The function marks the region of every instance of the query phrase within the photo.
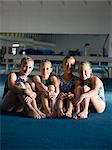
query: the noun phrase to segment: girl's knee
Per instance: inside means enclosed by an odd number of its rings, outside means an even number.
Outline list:
[[[97,111],[98,114],[99,112],[99,114],[104,112],[106,107],[105,103],[103,106],[102,104],[102,108],[101,106]]]
[[[55,86],[53,85],[49,85],[48,88],[49,91],[55,92]]]
[[[91,88],[86,85],[84,85],[83,88],[83,92],[88,92],[90,89]]]
[[[106,107],[106,103],[101,99],[98,97],[98,95],[94,96],[90,99],[90,100],[95,109],[97,113],[103,113],[104,112]]]

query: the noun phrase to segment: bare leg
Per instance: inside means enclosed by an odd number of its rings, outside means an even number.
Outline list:
[[[80,112],[80,104],[77,104],[81,95],[83,92],[83,88],[81,86],[77,86],[79,87],[76,87],[74,91],[75,99],[74,98],[73,103],[75,110],[75,115],[74,113],[73,118],[77,119],[79,117],[77,116]]]
[[[54,100],[50,100],[50,105],[52,116],[52,117],[56,117],[56,112],[54,106],[55,108],[56,99]],[[48,88],[49,92],[53,94],[55,92],[55,88],[54,85],[49,85]]]
[[[16,105],[20,102],[16,94],[15,94],[10,91],[8,91],[4,98],[3,98],[1,106],[3,111],[7,112],[11,112]]]
[[[96,95],[90,98],[87,98],[84,100],[85,106],[84,110],[79,114],[77,115],[81,118],[86,118],[88,114],[88,109],[90,101],[91,101],[91,102],[98,113],[102,113],[105,109],[106,104],[105,103],[98,95]],[[86,92],[90,90],[90,88],[86,86],[84,86],[84,92]]]
[[[45,118],[45,114],[40,111],[37,107],[37,104],[35,99],[32,99],[31,105],[33,106],[33,107],[42,118]],[[30,91],[31,89],[31,92],[33,92],[30,85],[28,84],[30,83],[25,83],[26,89],[27,87]]]
[[[23,100],[27,97],[24,95],[18,94],[18,97],[20,101],[23,105],[23,106],[27,108],[29,118],[30,117],[31,117],[39,119],[41,118],[40,114],[39,114],[31,104],[32,103],[28,102],[27,103]],[[29,98],[30,98],[30,97],[29,96]]]
[[[58,108],[57,112],[58,110],[57,114],[58,112],[58,117],[64,117],[65,115],[63,106],[64,100],[66,97],[66,93],[62,92],[61,92],[58,97]]]
[[[83,111],[77,114],[78,118],[88,118],[88,111],[90,100],[90,98],[86,98],[83,102],[83,107],[84,107]]]
[[[94,95],[96,96],[91,97],[91,102],[98,113],[101,113],[105,110],[106,104],[98,95]]]
[[[33,99],[31,105],[32,103],[32,105],[35,109],[40,115],[43,119],[44,117],[45,119],[46,115],[40,111],[37,107],[36,101],[37,100]]]
[[[73,101],[67,100],[67,108],[66,117],[71,118],[72,118],[73,105],[72,102]]]
[[[22,112],[24,109],[24,107],[20,101],[12,110],[12,112]]]
[[[60,100],[59,98],[58,103],[58,117],[62,117],[66,115],[65,114],[63,110],[63,100]]]
[[[80,118],[88,118],[88,111],[90,100],[90,98],[85,98],[83,102],[81,104],[83,107],[83,111],[77,114],[79,115],[76,115]],[[83,88],[83,93],[88,92],[90,90],[90,86],[89,88],[86,84]]]
[[[51,111],[49,105],[48,98],[43,94],[41,94],[41,98],[42,104],[44,108],[46,115],[46,117],[49,117],[47,118],[52,117]]]
[[[78,119],[78,115],[80,112],[80,104],[78,105],[76,105],[75,108],[76,111],[74,115],[73,113],[73,118],[76,119]]]
[[[53,117],[56,117],[56,112],[54,106],[55,108],[55,104],[56,100],[52,101],[54,100],[50,100],[50,104],[51,112]]]

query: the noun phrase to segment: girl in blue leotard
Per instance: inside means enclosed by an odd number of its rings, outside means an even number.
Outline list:
[[[70,118],[72,117],[72,113],[73,109],[72,100],[74,97],[74,90],[75,82],[77,78],[78,77],[74,76],[73,71],[75,63],[75,58],[72,56],[68,56],[70,57],[65,57],[63,61],[63,74],[59,77],[60,81],[60,92],[58,98],[58,117],[66,117]]]
[[[20,71],[18,72],[11,72],[8,76],[8,78],[5,85],[3,97],[2,106],[2,110],[6,112],[21,112],[25,106],[26,109],[27,107],[28,116],[35,118],[39,118],[43,117],[43,114],[38,110],[35,99],[36,98],[36,94],[33,90],[33,86],[34,84],[30,79],[28,76],[31,72],[33,69],[34,65],[34,61],[29,57],[24,57],[21,61],[20,67]]]

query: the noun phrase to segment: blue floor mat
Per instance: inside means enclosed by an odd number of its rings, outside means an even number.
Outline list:
[[[0,115],[1,127],[0,141],[1,145],[1,150],[55,150],[107,150],[112,150],[112,85],[111,87],[112,80],[107,81],[107,78],[104,82],[106,90],[105,95],[106,95],[107,105],[105,112],[101,114],[93,113],[90,114],[88,119],[81,120],[81,119],[77,120],[73,119],[40,119],[42,120],[28,118],[24,116],[9,115],[5,114]],[[3,91],[3,89],[0,90]],[[1,85],[0,88],[2,87]]]
[[[1,119],[1,136],[2,140],[1,143],[1,149],[5,150],[6,149],[41,149],[68,149],[102,149],[111,150],[112,148],[112,116],[109,116],[106,112],[103,114],[91,114],[91,116],[87,119],[83,120],[63,119],[48,119],[38,120],[13,116],[2,116]]]

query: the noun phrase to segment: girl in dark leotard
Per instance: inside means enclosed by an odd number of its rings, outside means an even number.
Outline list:
[[[21,112],[25,106],[26,109],[27,107],[28,116],[35,118],[39,118],[43,117],[43,114],[38,110],[35,99],[36,98],[36,94],[33,90],[33,87],[34,83],[30,80],[28,76],[31,72],[33,69],[34,65],[34,61],[29,57],[24,57],[21,61],[20,67],[20,71],[18,72],[13,72],[8,75],[8,78],[5,85],[3,97],[2,106],[2,110],[6,112]]]
[[[56,117],[55,105],[56,103],[56,97],[58,96],[59,92],[59,83],[60,83],[58,78],[54,75],[50,74],[52,73],[52,65],[50,61],[51,60],[44,60],[40,63],[39,70],[41,74],[41,76],[40,76],[36,74],[33,78],[37,88],[38,88],[40,99],[42,103],[43,107],[47,117],[49,118],[50,117]]]

